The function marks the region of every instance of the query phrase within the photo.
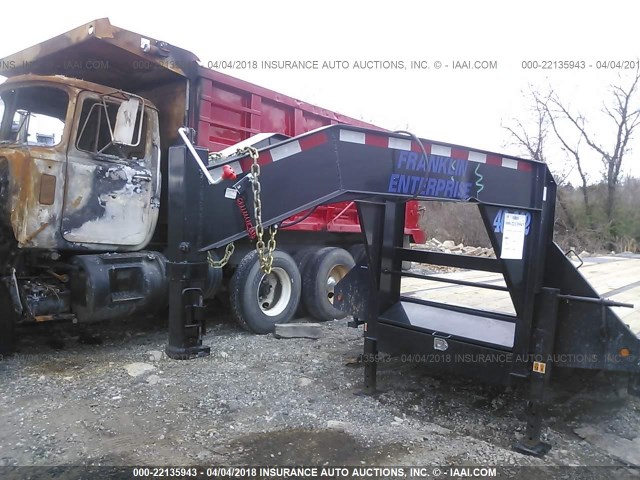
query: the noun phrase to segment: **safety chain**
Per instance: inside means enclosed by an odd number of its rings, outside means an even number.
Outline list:
[[[223,158],[222,154],[221,154],[218,152],[210,152],[208,155],[208,162],[211,164],[215,164],[215,162]]]
[[[259,180],[260,172],[260,166],[258,162],[259,155],[256,148],[249,146],[238,150],[238,153],[243,154],[248,153],[252,159],[251,172],[252,176],[251,181],[254,200],[254,216],[256,224],[255,229],[257,241],[256,242],[256,251],[258,255],[261,270],[266,274],[271,273],[273,258],[273,252],[276,247],[276,238],[277,228],[271,227],[269,228],[270,237],[266,245],[263,239],[264,231],[264,227],[262,222],[261,185]]]
[[[207,261],[209,265],[213,268],[223,268],[227,264],[235,249],[234,242],[230,242],[230,243],[226,245],[224,254],[222,258],[218,261],[214,260],[209,251],[207,253]]]
[[[235,249],[235,246],[233,242],[226,245],[224,254],[222,258],[218,261],[214,260],[210,252],[207,252],[207,261],[209,265],[213,268],[223,268],[227,264]],[[218,152],[210,152],[207,158],[210,165],[223,158],[222,154]]]

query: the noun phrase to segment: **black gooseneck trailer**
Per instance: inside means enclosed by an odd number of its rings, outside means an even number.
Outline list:
[[[335,289],[334,305],[354,316],[356,323],[364,323],[365,391],[375,392],[378,352],[427,355],[434,371],[471,376],[492,383],[528,385],[527,425],[525,436],[514,448],[524,453],[543,456],[551,446],[541,441],[541,408],[553,368],[560,367],[604,370],[628,376],[630,391],[637,394],[640,375],[640,339],[612,312],[611,306],[630,306],[602,299],[553,241],[556,185],[546,164],[398,134],[335,125],[259,149],[262,216],[265,227],[278,224],[292,215],[332,201],[357,201],[367,258],[350,271]],[[170,280],[170,327],[167,353],[175,359],[207,354],[208,348],[201,343],[204,330],[203,292],[210,270],[206,268],[206,253],[219,257],[225,245],[248,234],[242,212],[230,216],[224,209],[235,209],[234,197],[241,196],[247,205],[254,204],[250,178],[246,173],[233,180],[210,185],[185,146],[171,147],[169,157],[169,246],[167,267]],[[415,199],[476,203],[497,257],[492,259],[414,250],[403,247],[404,202]],[[402,296],[400,289],[402,275],[443,281],[439,278],[402,271],[403,260],[503,274],[506,286],[453,281],[477,287],[504,290],[510,295],[516,314],[509,315]],[[250,157],[240,154],[209,168],[213,176],[220,176],[222,165],[240,162],[245,173]],[[207,151],[198,148],[198,154],[206,161]]]

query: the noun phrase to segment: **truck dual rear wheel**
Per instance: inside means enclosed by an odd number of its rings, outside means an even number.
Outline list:
[[[311,246],[309,247],[305,247],[296,252],[293,257],[298,267],[301,277],[303,277],[306,267],[310,260],[318,250],[319,247]],[[302,296],[296,313],[296,317],[307,317],[309,314]]]
[[[278,323],[286,323],[292,320],[299,304],[301,292],[301,280],[298,268],[294,260],[287,253],[276,250],[273,254],[272,272],[266,275],[260,268],[257,252],[251,251],[242,259],[233,276],[230,285],[230,300],[232,313],[237,322],[244,328],[258,334],[264,334],[272,332]]]
[[[350,253],[343,249],[332,247],[327,247],[319,250],[307,261],[303,274],[303,299],[305,306],[311,315],[318,320],[325,321],[344,318],[347,314],[337,309],[333,305],[336,284],[356,265]]]

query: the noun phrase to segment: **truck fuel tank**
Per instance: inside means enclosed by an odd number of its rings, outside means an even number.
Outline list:
[[[73,257],[72,263],[77,269],[70,277],[72,309],[79,321],[95,321],[157,310],[167,305],[167,278],[165,272],[165,257],[158,252],[143,251],[132,253],[109,253],[93,255],[80,255]]]

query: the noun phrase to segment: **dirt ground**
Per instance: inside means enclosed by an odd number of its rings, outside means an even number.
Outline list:
[[[165,318],[137,318],[93,325],[89,331],[100,344],[88,344],[73,325],[47,325],[26,329],[22,337],[18,354],[0,361],[0,466],[35,465],[468,465],[617,466],[634,478],[640,478],[640,472],[627,466],[640,465],[640,399],[619,394],[605,378],[577,378],[554,385],[543,437],[554,446],[543,460],[521,455],[510,448],[524,428],[523,391],[476,384],[469,380],[431,376],[424,366],[391,359],[380,364],[378,381],[381,392],[374,396],[360,396],[364,366],[355,361],[362,348],[362,330],[347,327],[346,319],[322,324],[322,339],[277,339],[270,335],[256,336],[240,330],[223,314],[212,312],[216,316],[204,341],[211,346],[212,356],[186,361],[173,361],[162,354],[166,339]],[[565,478],[587,478],[579,468]],[[600,468],[598,478],[607,478],[609,470]]]

